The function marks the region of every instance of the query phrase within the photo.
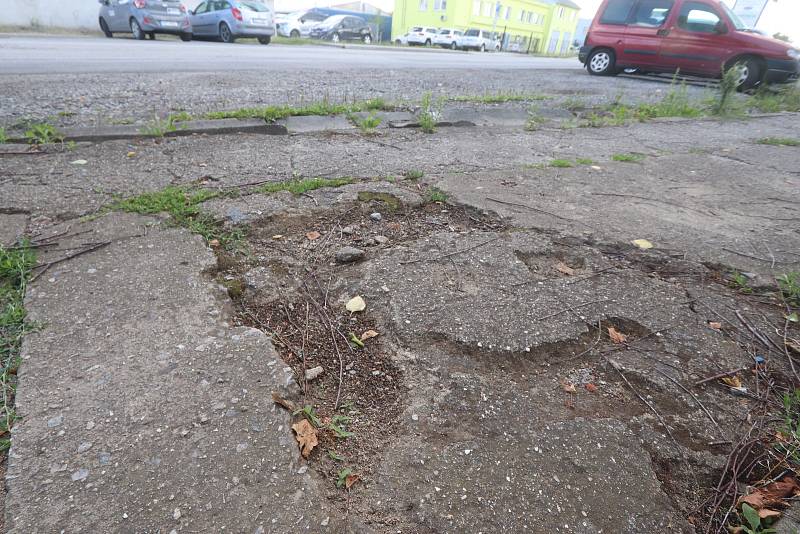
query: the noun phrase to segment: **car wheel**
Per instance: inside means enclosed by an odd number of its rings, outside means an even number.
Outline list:
[[[588,58],[586,64],[586,68],[590,74],[600,76],[607,76],[616,74],[615,57],[614,52],[608,49],[597,49],[592,52]]]
[[[333,33],[331,37],[331,41],[335,43],[339,43],[340,41],[340,37],[338,33]]]
[[[193,36],[191,33],[181,33],[179,36],[182,41],[187,42],[191,41]]]
[[[234,43],[235,39],[230,28],[226,22],[221,22],[219,29],[219,35],[222,42],[227,43]]]
[[[457,50],[457,44],[456,42],[452,42],[450,46],[450,49],[453,50]]]
[[[101,30],[105,36],[105,37],[110,38],[114,37],[112,33],[109,29],[107,24],[105,20],[101,18],[100,21],[100,26]]]
[[[367,34],[363,36],[363,40],[364,44],[371,44],[372,40],[371,39],[371,35]]]
[[[485,52],[486,50],[485,44],[481,44],[480,48],[480,52]]]
[[[753,88],[760,84],[762,80],[763,72],[760,62],[756,58],[750,57],[746,57],[738,59],[737,61],[727,68],[734,71],[736,79],[736,88],[740,91],[745,91]]]
[[[258,42],[263,45],[267,45],[270,44],[271,40],[271,36],[266,36],[264,37],[260,37],[258,38]]]
[[[290,32],[290,37],[296,39],[301,37],[301,35],[299,31],[295,29]]]
[[[430,47],[432,44],[431,40],[429,39],[427,39],[424,44],[426,47]]]
[[[139,40],[145,40],[145,35],[136,19],[131,18],[130,22],[130,26],[134,39]]]

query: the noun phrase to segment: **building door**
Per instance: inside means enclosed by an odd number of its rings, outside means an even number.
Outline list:
[[[554,31],[551,33],[550,42],[548,48],[548,53],[552,54],[556,53],[560,36],[560,31]]]

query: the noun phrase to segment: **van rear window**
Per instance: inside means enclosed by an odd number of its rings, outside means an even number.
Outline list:
[[[636,0],[609,0],[605,10],[600,19],[601,24],[626,24],[629,18],[630,13]]]

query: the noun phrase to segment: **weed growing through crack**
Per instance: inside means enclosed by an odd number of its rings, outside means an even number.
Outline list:
[[[409,180],[415,181],[420,179],[424,176],[424,172],[420,170],[413,169],[408,171],[405,174],[405,178]]]
[[[782,275],[777,278],[778,284],[784,298],[789,305],[800,308],[800,272],[794,271]]]
[[[352,469],[348,468],[343,468],[338,472],[336,484],[337,488],[341,488],[345,486],[347,479],[352,473]]]
[[[731,286],[739,292],[748,294],[752,293],[752,289],[749,285],[749,281],[747,277],[739,272],[735,271],[731,273]]]
[[[576,163],[580,165],[592,165],[595,163],[592,159],[586,158],[576,158]]]
[[[736,68],[731,68],[724,71],[719,84],[719,90],[715,99],[711,104],[710,108],[713,115],[720,116],[728,116],[737,113],[733,104],[738,85],[738,72]]]
[[[165,119],[160,118],[158,115],[154,115],[152,120],[140,129],[141,134],[154,137],[163,138],[166,134],[174,132],[178,130],[178,126],[175,124],[176,120],[171,115]]]
[[[5,128],[0,127],[0,144],[3,144],[7,142],[8,138]]]
[[[774,534],[778,532],[773,528],[769,528],[764,522],[763,523],[758,511],[746,503],[742,503],[742,514],[748,525],[743,524],[738,527],[743,534]]]
[[[23,336],[33,328],[26,320],[26,313],[23,302],[30,273],[36,261],[33,251],[23,243],[19,247],[5,248],[0,245],[0,366],[0,386],[2,393],[0,400],[0,452],[6,452],[10,445],[9,433],[16,417],[13,405],[16,383],[16,373],[20,360],[20,352]]]
[[[382,122],[382,118],[377,116],[375,112],[371,112],[366,118],[360,119],[352,114],[351,119],[362,132],[367,133],[374,131]]]
[[[298,196],[313,190],[324,188],[334,188],[354,183],[354,179],[349,177],[331,179],[325,178],[318,178],[296,179],[265,184],[257,188],[258,192],[269,194],[285,191],[289,192],[296,196]]]
[[[321,116],[347,114],[365,111],[389,111],[394,108],[380,98],[349,104],[337,104],[324,100],[303,106],[280,105],[252,108],[242,108],[235,110],[206,113],[205,118],[212,119],[239,118],[250,118],[263,119],[268,122],[293,116]]]
[[[309,421],[314,427],[319,428],[323,427],[322,421],[319,418],[313,406],[309,405],[306,405],[292,413],[295,416],[301,416]]]
[[[762,86],[755,94],[751,101],[755,109],[761,112],[768,113],[773,113],[783,111],[788,111],[795,112],[800,111],[800,88],[796,83],[782,88],[775,88],[775,86]]]
[[[185,111],[180,111],[169,115],[168,120],[174,124],[176,122],[182,122],[194,120],[193,119],[192,115]]]
[[[539,101],[553,98],[549,96],[537,93],[528,93],[500,92],[495,94],[473,95],[467,95],[452,97],[447,100],[455,102],[461,102],[487,104],[501,103]]]
[[[528,111],[528,113],[525,125],[525,131],[534,131],[538,130],[541,125],[546,122],[546,119],[540,115],[537,107],[531,106]]]
[[[441,106],[436,107],[433,103],[432,98],[432,93],[428,92],[424,94],[421,104],[421,110],[418,119],[419,125],[423,132],[430,134],[434,133],[436,131],[437,117],[440,114]]]
[[[612,160],[618,162],[636,163],[641,161],[644,159],[644,155],[640,154],[629,153],[625,154],[616,154],[612,155]]]
[[[26,131],[24,135],[29,144],[36,145],[55,143],[64,141],[64,135],[56,128],[52,125],[47,123],[39,123],[35,124],[32,124]]]
[[[431,187],[427,192],[426,197],[429,202],[434,203],[445,203],[447,200],[447,195],[441,190],[435,187]]]
[[[555,168],[569,168],[574,167],[573,162],[563,159],[554,159],[549,162],[549,166]]]
[[[757,143],[759,144],[777,146],[786,146],[795,147],[800,146],[800,139],[771,137],[767,137],[758,140]]]

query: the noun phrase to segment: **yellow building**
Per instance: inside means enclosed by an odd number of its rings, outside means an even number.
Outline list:
[[[496,32],[502,43],[503,49],[515,51],[556,55],[567,54],[575,35],[580,7],[570,0],[396,0],[392,21],[392,38],[404,35],[413,26],[460,29],[476,28]]]

